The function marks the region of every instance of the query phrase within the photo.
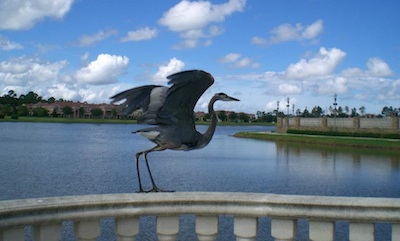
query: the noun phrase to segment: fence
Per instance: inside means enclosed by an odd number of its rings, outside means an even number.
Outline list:
[[[316,118],[290,117],[277,117],[277,123],[276,128],[278,132],[285,132],[289,129],[302,130],[331,130],[351,132],[373,132],[396,133],[400,133],[400,126],[399,117],[370,118],[362,118],[358,117],[350,118],[330,118],[326,117]]]

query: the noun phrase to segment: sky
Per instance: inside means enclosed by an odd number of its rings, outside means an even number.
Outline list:
[[[328,114],[336,92],[338,106],[360,109],[364,105],[366,113],[379,114],[384,106],[400,107],[400,14],[400,0],[246,0],[184,1],[77,0],[0,0],[0,96],[6,95],[9,90],[14,90],[18,96],[33,91],[44,97],[93,103],[109,103],[111,96],[126,89],[149,84],[167,85],[166,76],[184,70],[201,69],[214,75],[215,82],[199,100],[195,110],[206,111],[208,102],[215,93],[222,92],[242,100],[238,102],[217,102],[215,108],[245,113],[267,112],[275,110],[279,100],[279,109],[286,113],[288,98],[291,112],[293,108],[303,110],[319,106]]]

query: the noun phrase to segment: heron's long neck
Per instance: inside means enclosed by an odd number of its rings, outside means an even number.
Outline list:
[[[210,140],[211,140],[214,133],[217,125],[218,119],[213,107],[215,102],[216,102],[216,98],[213,97],[210,101],[208,106],[208,110],[211,118],[211,123],[206,131],[203,135],[204,141],[208,144]]]

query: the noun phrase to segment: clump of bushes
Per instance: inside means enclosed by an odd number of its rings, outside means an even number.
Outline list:
[[[18,119],[18,115],[14,114],[12,116],[11,114],[11,119]]]
[[[328,136],[336,136],[353,137],[357,137],[378,138],[399,139],[400,139],[400,134],[394,133],[379,133],[359,132],[348,132],[328,131],[308,130],[297,130],[289,129],[286,133],[295,134],[315,135]]]

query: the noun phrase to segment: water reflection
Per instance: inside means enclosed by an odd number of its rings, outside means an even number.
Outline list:
[[[335,195],[346,196],[352,193],[352,196],[384,196],[400,197],[400,192],[399,177],[400,155],[393,152],[352,148],[341,148],[314,146],[280,142],[276,142],[276,166],[278,171],[281,167],[285,170],[285,174],[292,177],[297,177],[297,181],[309,183],[303,190],[307,194],[310,188],[320,193],[320,195]]]

